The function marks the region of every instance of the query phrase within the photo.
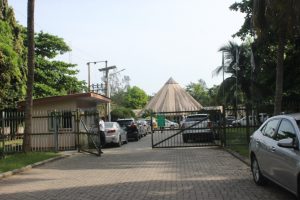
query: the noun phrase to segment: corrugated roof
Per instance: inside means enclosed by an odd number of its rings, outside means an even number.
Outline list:
[[[203,106],[198,102],[189,94],[182,88],[180,86],[173,78],[170,78],[165,84],[158,92],[150,101],[146,106],[145,109],[150,109],[154,111],[155,112],[166,112],[185,111],[189,111],[198,110],[202,109]]]

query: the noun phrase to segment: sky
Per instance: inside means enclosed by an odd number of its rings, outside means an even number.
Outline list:
[[[116,65],[118,70],[125,69],[118,76],[130,76],[130,86],[137,86],[144,90],[149,96],[157,92],[167,81],[171,77],[183,87],[202,78],[209,88],[222,82],[222,75],[212,76],[213,70],[222,64],[222,54],[217,50],[231,40],[240,42],[239,38],[232,38],[233,34],[239,30],[244,20],[244,14],[229,10],[229,6],[236,1],[233,0],[114,0],[35,0],[35,32],[43,31],[63,38],[73,51],[58,58],[76,64],[79,71],[78,80],[88,80],[87,62],[108,60],[108,66]],[[8,0],[9,5],[14,8],[16,18],[22,25],[27,26],[27,0]],[[96,64],[91,64],[91,83],[100,83],[103,75],[98,69],[105,67],[103,62]]]

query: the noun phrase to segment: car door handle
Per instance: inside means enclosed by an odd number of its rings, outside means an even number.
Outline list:
[[[276,150],[276,149],[273,145],[271,148],[271,152],[275,152]]]

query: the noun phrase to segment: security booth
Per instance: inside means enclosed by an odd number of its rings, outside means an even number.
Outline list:
[[[54,150],[73,150],[79,147],[84,147],[88,149],[93,142],[96,146],[94,139],[90,137],[89,133],[93,132],[97,132],[98,128],[99,116],[105,116],[106,105],[111,101],[108,97],[95,93],[90,92],[88,93],[82,93],[48,97],[35,99],[33,101],[33,105],[32,134],[30,135],[31,141],[31,146],[33,151]],[[20,110],[24,110],[25,102],[19,102],[18,106]],[[21,132],[17,134],[24,134]]]

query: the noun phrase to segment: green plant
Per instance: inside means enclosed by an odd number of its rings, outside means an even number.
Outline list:
[[[24,167],[25,166],[41,161],[51,158],[59,156],[59,154],[52,152],[31,152],[27,153],[18,153],[5,156],[5,158],[1,159],[0,162],[0,173]],[[1,148],[0,150],[1,152]]]

